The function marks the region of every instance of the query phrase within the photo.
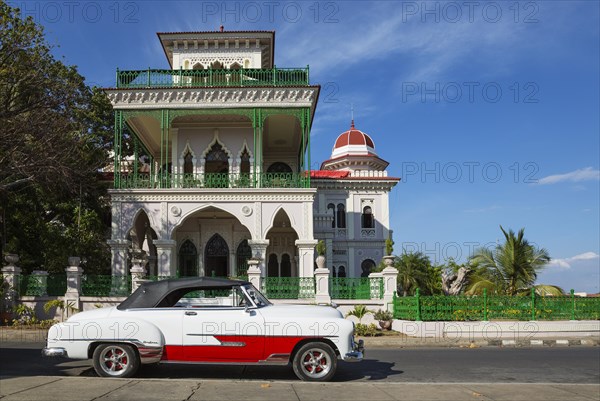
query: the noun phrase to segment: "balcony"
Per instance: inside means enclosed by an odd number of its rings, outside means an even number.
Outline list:
[[[179,87],[183,88],[196,87],[254,87],[305,86],[309,85],[309,67],[301,68],[246,69],[230,69],[216,70],[210,69],[188,70],[165,70],[153,69],[129,71],[121,71],[117,69],[116,78],[116,88],[142,88],[165,87]]]
[[[245,188],[310,188],[310,183],[306,173],[265,173],[257,174],[255,179],[251,174],[239,173],[206,173],[184,174],[169,174],[163,175],[157,174],[140,173],[136,174],[120,174],[115,176],[114,189],[157,189],[161,188],[200,189]]]

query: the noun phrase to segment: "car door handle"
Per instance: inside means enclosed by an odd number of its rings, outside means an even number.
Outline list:
[[[197,314],[196,312],[192,311],[187,311],[186,310],[185,315],[190,316],[196,316]]]

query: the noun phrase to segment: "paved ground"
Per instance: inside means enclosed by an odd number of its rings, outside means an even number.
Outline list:
[[[299,382],[289,368],[273,367],[240,367],[185,365],[163,365],[143,368],[136,379],[108,379],[95,377],[89,361],[70,361],[41,357],[39,351],[43,343],[1,342],[0,347],[0,400],[237,400],[370,400],[528,400],[555,400],[559,401],[600,400],[600,347],[571,347],[509,348],[495,347],[473,348],[451,348],[369,349],[365,360],[360,363],[341,363],[334,382],[322,384]]]
[[[520,383],[570,383],[593,384],[600,383],[600,347],[579,347],[507,348],[496,347],[474,348],[447,348],[367,349],[365,360],[359,363],[340,362],[335,381],[348,383],[357,381],[380,382],[457,383],[467,382]],[[95,377],[90,361],[75,361],[56,358],[44,358],[39,354],[44,343],[15,343],[5,342],[0,345],[0,376],[6,377],[49,376],[74,376]],[[157,379],[163,378],[186,379],[286,380],[295,381],[295,376],[290,368],[260,366],[178,365],[165,364],[151,367],[143,367],[139,374],[140,378]]]
[[[36,376],[25,379],[21,378],[5,379],[1,380],[0,395],[2,401],[47,400],[88,400],[93,401],[106,400],[245,400],[305,400],[310,401],[327,400],[363,401],[390,400],[435,400],[446,401],[462,400],[587,401],[600,399],[600,385],[588,384],[532,384],[442,383],[431,384],[413,383],[368,382],[340,383],[313,383],[282,381],[248,381],[216,380],[160,379],[139,380]]]

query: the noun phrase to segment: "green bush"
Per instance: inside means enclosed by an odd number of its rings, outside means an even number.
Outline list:
[[[380,321],[389,321],[393,319],[393,315],[391,312],[382,310],[381,309],[374,313],[374,319]]]
[[[368,325],[360,323],[355,325],[355,334],[358,336],[368,337],[372,337],[381,335],[381,334],[377,329],[376,325],[372,323]]]

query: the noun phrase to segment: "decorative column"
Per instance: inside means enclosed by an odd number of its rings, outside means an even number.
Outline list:
[[[112,276],[123,276],[127,274],[127,251],[130,244],[128,240],[122,239],[116,239],[112,240],[108,240],[107,243],[111,249],[111,256]]]
[[[5,312],[12,313],[17,302],[20,292],[20,286],[21,268],[16,265],[19,260],[19,256],[15,254],[6,254],[5,259],[7,264],[1,270],[5,281],[1,284],[7,288],[4,297],[5,311],[0,311],[1,312]]]
[[[248,240],[248,243],[252,250],[252,258],[259,260],[259,268],[261,271],[261,276],[266,278],[266,251],[270,241],[266,239],[262,240]]]
[[[81,304],[80,300],[81,290],[81,285],[83,270],[80,266],[81,261],[79,257],[68,257],[68,265],[65,270],[67,278],[67,290],[64,297],[64,310],[68,312],[71,308],[75,308],[81,311]]]
[[[295,243],[298,249],[299,263],[299,277],[312,277],[314,274],[314,249],[317,244],[318,240],[296,240]]]
[[[171,276],[175,276],[177,272],[175,267],[172,262],[176,249],[176,240],[154,240],[154,244],[157,250],[157,271],[159,277]]]
[[[383,277],[384,289],[383,300],[387,310],[393,312],[393,301],[394,295],[397,290],[397,279],[398,271],[393,265],[394,260],[395,256],[384,256],[383,260],[386,266],[381,273]]]
[[[132,287],[131,291],[132,293],[137,290],[140,285],[147,280],[145,280],[146,274],[146,270],[145,266],[147,261],[145,254],[143,251],[133,256],[135,257],[132,260],[132,267],[130,270],[132,281]]]
[[[262,276],[261,278],[260,260],[253,258],[247,260],[248,266],[247,274],[248,276],[248,281],[256,288],[260,291],[261,289],[261,284]]]

